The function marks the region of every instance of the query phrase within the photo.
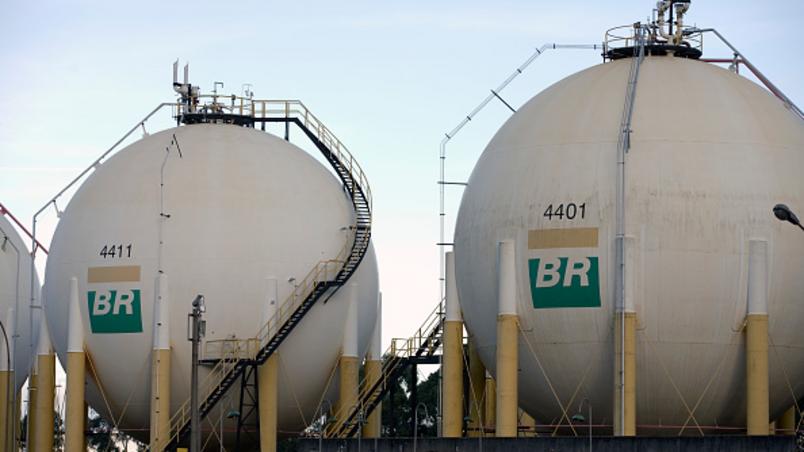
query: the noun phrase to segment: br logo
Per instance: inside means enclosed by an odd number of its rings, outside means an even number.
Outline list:
[[[560,308],[597,307],[601,306],[599,284],[598,257],[555,257],[553,258],[536,258],[528,260],[532,300],[534,308]]]
[[[88,291],[88,304],[91,329],[93,333],[137,333],[143,331],[142,326],[140,291],[139,289],[126,290]]]

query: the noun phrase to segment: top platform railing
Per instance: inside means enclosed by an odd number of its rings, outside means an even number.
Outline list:
[[[344,144],[299,100],[277,100],[267,99],[261,100],[236,95],[226,96],[211,94],[203,94],[193,98],[191,103],[179,103],[174,108],[174,116],[180,118],[186,115],[231,115],[252,119],[256,121],[287,119],[298,121],[335,154],[339,162],[345,166],[357,184],[363,190],[370,211],[373,206],[371,191],[365,172]]]
[[[675,45],[670,43],[660,35],[658,26],[652,24],[630,24],[611,28],[606,31],[604,35],[603,48],[603,54],[608,55],[612,50],[628,48],[632,48],[637,44],[636,31],[636,27],[643,27],[647,32],[646,46],[656,45],[671,46]],[[703,35],[699,30],[694,27],[682,26],[682,41],[680,46],[688,47],[703,53]]]

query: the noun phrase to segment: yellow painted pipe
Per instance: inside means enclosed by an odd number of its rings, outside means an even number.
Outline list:
[[[277,448],[278,414],[278,371],[279,357],[277,353],[273,353],[267,360],[258,370],[258,383],[260,435],[260,452],[275,452]]]
[[[497,369],[496,408],[497,408],[495,433],[497,437],[517,437],[518,404],[518,319],[516,314],[499,314],[497,322],[497,342],[496,365]]]
[[[796,406],[792,406],[787,409],[777,421],[777,434],[784,435],[794,435],[796,427]]]
[[[151,450],[161,451],[168,439],[170,428],[170,383],[171,351],[168,349],[157,349],[152,351],[151,376],[151,410],[150,429],[151,435],[150,440]]]
[[[85,451],[85,438],[84,438],[86,414],[85,405],[85,374],[86,366],[85,354],[82,352],[68,352],[67,356],[66,385],[65,442],[65,452],[78,452]]]
[[[363,428],[362,436],[365,438],[379,438],[381,435],[381,420],[382,404],[379,402],[370,415],[369,415]],[[365,371],[365,377],[367,384],[372,385],[376,383],[381,377],[382,361],[378,360],[367,360],[364,367]]]
[[[28,380],[28,402],[27,441],[28,450],[32,451],[35,450],[36,444],[37,414],[36,405],[36,400],[38,392],[38,374],[36,369],[34,368]]]
[[[615,313],[615,389],[614,418],[614,436],[636,436],[636,312],[625,312],[625,330],[623,331],[621,313]],[[624,363],[623,388],[620,387],[620,370]],[[624,335],[625,355],[623,359],[621,350]],[[621,409],[624,405],[624,416],[621,416]],[[624,392],[624,401],[621,402],[621,396]]]
[[[345,416],[351,411],[357,409],[358,395],[359,361],[357,357],[353,356],[341,356],[339,368],[339,397],[336,406],[336,415]]]
[[[487,375],[484,392],[485,405],[484,408],[485,411],[484,416],[484,431],[493,433],[496,427],[496,381],[489,375]]]
[[[53,448],[54,432],[54,410],[55,388],[55,356],[52,352],[48,354],[41,354],[37,357],[38,361],[38,383],[35,408],[36,414],[35,441],[35,447],[29,450],[33,452],[52,452]]]
[[[747,314],[746,335],[746,386],[747,392],[746,397],[747,435],[762,436],[769,434],[769,405],[768,382],[768,314]]]
[[[474,337],[470,336],[468,343],[469,379],[470,384],[469,391],[469,420],[467,428],[467,433],[469,437],[476,437],[481,435],[481,430],[485,424],[484,395],[486,370],[478,355]]]
[[[11,401],[8,396],[9,386],[14,383],[11,383],[12,372],[8,371],[0,371],[0,443],[4,450],[14,450],[9,448],[11,436],[13,437],[11,422],[13,418],[13,414]]]
[[[444,323],[442,364],[443,368],[442,376],[443,380],[442,404],[443,408],[443,420],[442,437],[457,438],[462,436],[463,414],[463,385],[462,344],[463,322],[446,320]]]

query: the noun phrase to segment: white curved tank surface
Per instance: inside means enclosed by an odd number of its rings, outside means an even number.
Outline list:
[[[648,426],[672,427],[673,435],[686,423],[685,433],[698,434],[697,426],[745,427],[745,361],[743,324],[747,308],[748,253],[751,240],[767,241],[768,273],[770,420],[776,419],[804,390],[804,240],[799,229],[777,220],[770,211],[777,202],[804,209],[804,123],[765,89],[730,71],[705,62],[668,56],[650,56],[645,58],[639,74],[625,178],[626,292],[637,313],[637,425],[643,433]],[[494,374],[497,306],[496,245],[503,239],[515,240],[518,312],[522,329],[519,336],[519,396],[521,406],[542,423],[558,423],[563,414],[558,401],[571,413],[585,397],[594,408],[595,423],[611,425],[615,383],[614,354],[615,203],[618,135],[631,62],[628,58],[595,66],[565,78],[531,99],[499,129],[476,164],[462,200],[455,230],[456,279],[467,328],[476,338],[482,360]]]
[[[31,285],[31,260],[29,248],[10,221],[4,216],[0,214],[0,319],[5,327],[10,349],[14,350],[11,366],[15,373],[16,390],[19,390],[28,376],[38,336],[40,318],[39,311],[30,309]],[[35,287],[34,297],[39,297],[39,278],[35,273],[33,282]],[[5,339],[0,332],[0,347],[5,348]],[[0,368],[7,369],[8,361],[0,363]],[[4,360],[6,355],[0,352]],[[10,314],[9,309],[14,309]],[[9,315],[13,314],[13,320]]]
[[[233,125],[201,124],[169,129],[141,139],[114,155],[90,176],[71,199],[54,234],[47,266],[44,300],[55,346],[63,362],[66,354],[69,282],[72,277],[78,278],[87,350],[95,369],[88,368],[88,400],[96,410],[139,438],[147,439],[149,424],[150,362],[154,316],[155,282],[160,268],[168,278],[171,350],[171,410],[189,398],[191,348],[187,338],[186,318],[197,293],[206,296],[206,341],[254,337],[260,328],[267,296],[267,279],[276,278],[280,304],[319,261],[336,257],[345,242],[355,214],[349,197],[334,174],[300,148],[271,134]],[[350,292],[344,285],[327,303],[318,301],[279,348],[279,430],[297,433],[313,416],[338,359]],[[377,263],[372,248],[347,284],[358,283],[359,351],[365,352],[375,322],[378,293]],[[90,313],[89,304],[125,296],[130,304]],[[238,408],[239,391],[234,387],[218,406],[227,411]],[[179,147],[170,144],[175,136]]]

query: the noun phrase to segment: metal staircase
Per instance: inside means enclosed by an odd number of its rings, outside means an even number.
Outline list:
[[[379,378],[375,381],[368,381],[364,378],[361,382],[358,391],[358,402],[353,406],[345,406],[333,414],[333,417],[320,434],[327,438],[348,438],[354,436],[361,425],[361,420],[368,416],[379,404],[396,379],[404,372],[415,358],[434,355],[441,345],[443,325],[445,318],[444,303],[440,302],[412,337],[405,339],[393,339],[390,346],[383,356],[384,360]]]
[[[371,219],[372,201],[370,189],[364,172],[343,144],[298,100],[279,101],[232,98],[231,107],[218,104],[215,96],[211,108],[199,112],[195,106],[179,105],[176,118],[184,123],[211,122],[229,122],[253,127],[255,123],[277,122],[297,125],[322,153],[341,181],[355,211],[355,217],[340,252],[334,258],[318,262],[297,285],[287,299],[279,305],[277,312],[252,338],[223,341],[217,362],[199,385],[200,413],[202,418],[208,415],[216,404],[242,376],[247,368],[262,364],[275,352],[315,303],[321,300],[325,302],[352,276],[368,250],[371,234]],[[179,407],[171,419],[169,437],[156,448],[161,451],[175,449],[190,430],[191,406],[189,399]]]

